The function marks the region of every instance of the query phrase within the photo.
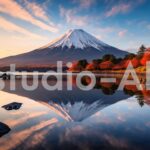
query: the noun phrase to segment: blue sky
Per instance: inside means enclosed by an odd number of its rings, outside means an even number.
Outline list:
[[[42,46],[48,43],[52,40],[58,37],[65,32],[70,29],[81,28],[88,32],[92,34],[101,40],[113,46],[115,46],[121,49],[130,51],[131,52],[135,52],[141,44],[145,44],[147,47],[150,46],[149,42],[150,38],[150,1],[148,0],[64,0],[0,0],[0,42],[1,40],[0,49],[0,57],[3,57],[17,54],[29,51]]]

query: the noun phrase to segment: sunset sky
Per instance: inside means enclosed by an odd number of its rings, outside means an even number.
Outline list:
[[[26,52],[40,47],[47,44],[53,39],[61,35],[70,29],[80,28],[92,34],[104,42],[117,47],[121,49],[130,51],[131,52],[135,52],[138,47],[142,44],[145,44],[146,46],[150,46],[150,4],[150,0],[0,0],[0,58],[5,57],[10,55],[14,55]]]

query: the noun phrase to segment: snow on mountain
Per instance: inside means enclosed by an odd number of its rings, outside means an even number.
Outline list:
[[[70,116],[67,118],[70,118],[70,121],[82,121],[88,118],[99,111],[100,111],[103,109],[112,105],[129,97],[129,96],[124,94],[123,91],[118,91],[113,95],[105,95],[99,90],[92,90],[94,91],[89,91],[89,93],[85,95],[85,94],[81,93],[84,95],[82,96],[80,91],[78,91],[78,92],[79,96],[75,94],[77,91],[73,91],[72,94],[74,95],[70,95],[69,91],[70,100],[68,99],[67,103],[66,100],[63,95],[63,98],[65,99],[61,99],[59,94],[57,97],[58,101],[58,102],[55,101],[53,97],[52,99],[53,96],[51,96],[51,101],[48,101],[46,105],[48,107],[53,108],[58,115],[58,111],[60,115],[61,113],[61,117],[66,118],[66,116]],[[96,96],[90,96],[93,95],[96,94]],[[71,103],[71,101],[74,101],[74,103]],[[42,102],[42,104],[43,104],[45,105],[46,104]],[[92,101],[89,103],[87,102]],[[82,98],[83,96],[84,98],[84,99]],[[78,100],[78,101],[75,100],[79,99]]]
[[[59,111],[60,114],[62,114],[63,118],[66,118],[66,113],[68,117],[69,115],[70,121],[81,121],[89,117],[99,111],[106,107],[108,107],[102,104],[101,105],[101,100],[98,100],[96,101],[91,104],[90,105],[83,102],[84,101],[77,102],[72,105],[71,103],[63,104],[64,103],[59,104],[51,102],[49,102],[49,106],[53,107],[54,109],[55,107],[55,112]]]
[[[124,57],[129,52],[123,51],[121,50],[104,43],[88,33],[80,29],[74,29],[76,30],[71,30],[69,31],[61,37],[51,42],[45,46],[30,52],[18,55],[0,59],[0,67],[8,66],[11,64],[16,64],[17,67],[35,66],[50,65],[56,65],[57,61],[63,61],[64,63],[78,61],[76,60],[86,59],[90,61],[94,59],[98,59],[102,57],[103,55],[108,54],[112,54],[116,56],[117,57]]]
[[[81,29],[77,29],[73,30],[70,30],[56,41],[56,40],[51,42],[51,43],[46,46],[50,48],[57,47],[61,46],[63,49],[66,45],[66,47],[70,48],[74,46],[76,48],[85,49],[83,48],[89,47],[93,47],[99,50],[100,50],[101,46],[110,46],[106,44],[99,40],[93,36],[89,34]]]

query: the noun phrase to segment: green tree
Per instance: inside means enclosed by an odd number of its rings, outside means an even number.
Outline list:
[[[146,49],[147,48],[143,45],[142,44],[137,53],[137,55],[139,59],[142,58],[144,53],[145,53]]]
[[[146,49],[147,48],[143,45],[142,44],[137,53],[139,55],[140,55],[144,53]]]
[[[92,61],[93,67],[94,65],[95,70],[99,70],[99,65],[102,61],[102,59],[95,59]]]
[[[131,60],[136,57],[136,55],[132,53],[131,54],[127,54],[124,58],[126,60]]]
[[[138,103],[141,107],[144,106],[144,97],[142,93],[138,93],[136,97],[138,102]]]
[[[102,59],[103,63],[105,61],[112,61],[110,62],[115,63],[116,59],[116,57],[115,56],[111,54],[106,54],[108,55],[104,55]]]
[[[102,59],[95,59],[91,62],[94,64],[100,64],[102,61]]]
[[[117,58],[115,62],[115,64],[119,64],[123,59],[121,58]]]
[[[79,60],[77,64],[80,68],[81,66],[81,69],[84,69],[87,65],[88,63],[86,59],[82,59],[84,60]]]

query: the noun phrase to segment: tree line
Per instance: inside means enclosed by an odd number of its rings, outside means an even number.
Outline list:
[[[107,54],[102,57],[103,58],[97,59],[91,60],[93,61],[89,63],[86,59],[80,60],[78,62],[74,63],[72,67],[71,66],[70,70],[75,70],[79,71],[84,70],[108,70],[112,69],[116,70],[121,69],[125,69],[127,66],[129,62],[130,61],[131,61],[135,69],[136,68],[140,66],[142,66],[142,64],[141,60],[143,60],[144,55],[147,49],[144,45],[141,45],[141,46],[138,51],[137,54],[130,53],[128,54],[123,58],[117,58],[113,55],[111,54]],[[148,58],[150,59],[150,54],[149,52]]]

